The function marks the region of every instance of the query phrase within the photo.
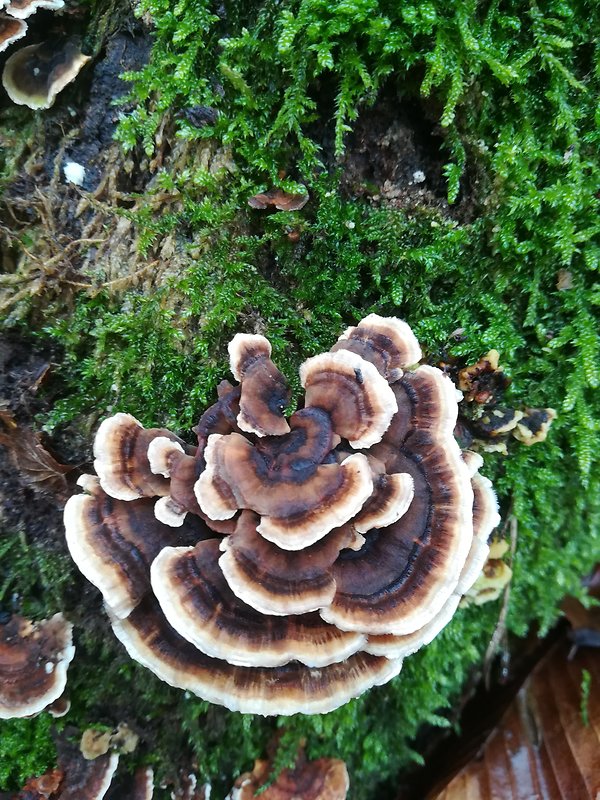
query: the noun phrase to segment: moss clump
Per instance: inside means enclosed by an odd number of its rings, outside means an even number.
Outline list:
[[[31,719],[0,720],[0,789],[15,789],[23,785],[28,778],[42,774],[56,765],[56,748],[51,733],[53,719],[47,714]]]

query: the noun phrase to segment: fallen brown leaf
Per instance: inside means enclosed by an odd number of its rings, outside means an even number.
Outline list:
[[[27,484],[37,491],[54,495],[55,497],[62,498],[68,494],[65,474],[69,472],[73,467],[61,464],[48,452],[41,442],[40,435],[29,428],[18,424],[11,413],[5,410],[0,410],[0,444],[6,447],[16,468]]]
[[[447,783],[428,796],[428,800],[480,800],[538,798],[545,800],[596,799],[600,789],[600,654],[595,650],[580,651],[572,661],[568,661],[566,643],[560,643],[542,661],[529,677],[497,727],[493,731],[475,758]]]

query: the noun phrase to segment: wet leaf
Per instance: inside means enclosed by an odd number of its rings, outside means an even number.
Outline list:
[[[543,798],[547,800],[569,800],[573,798],[596,798],[600,789],[600,762],[598,755],[600,744],[600,658],[595,650],[580,651],[574,660],[568,660],[568,647],[562,642],[548,654],[529,677],[501,720],[476,756],[442,788],[428,795],[428,800],[462,800],[466,798],[516,800],[523,798]]]

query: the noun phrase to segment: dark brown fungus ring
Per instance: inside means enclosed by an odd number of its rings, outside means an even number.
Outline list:
[[[317,669],[307,667],[295,661],[276,668],[240,667],[206,656],[173,630],[168,624],[158,604],[146,598],[126,619],[112,619],[113,630],[131,656],[148,668],[161,679],[173,686],[186,689],[211,702],[222,705],[233,711],[265,715],[319,714],[328,712],[356,697],[372,686],[385,683],[400,672],[402,661],[377,657],[360,652],[343,661]]]
[[[176,530],[158,521],[154,512],[155,501],[149,498],[127,501],[115,499],[102,490],[95,476],[84,475],[78,482],[89,493],[72,496],[65,507],[66,540],[73,559],[86,578],[99,589],[116,616],[126,617],[150,590],[150,566],[163,547],[184,544],[214,535],[198,517],[191,517]]]
[[[344,660],[365,646],[366,637],[362,634],[344,632],[324,622],[318,614],[266,616],[240,601],[231,590],[219,566],[219,542],[215,539],[198,543],[195,548],[165,548],[153,562],[151,570],[152,586],[156,597],[170,625],[199,650],[212,657],[222,659],[234,665],[272,667],[296,661],[311,667],[321,667]]]
[[[220,545],[224,552],[219,561],[220,567],[229,585],[237,597],[263,614],[272,615],[304,614],[317,610],[330,604],[335,594],[336,586],[332,573],[332,566],[342,549],[353,547],[357,537],[350,525],[339,527],[313,545],[302,550],[304,557],[299,559],[295,551],[283,550],[261,536],[256,529],[260,519],[251,511],[244,511],[239,518],[233,536],[226,537]]]
[[[512,435],[517,439],[524,444],[529,445],[541,442],[545,440],[552,422],[556,419],[557,415],[556,411],[551,408],[539,409],[541,408],[526,408],[522,416],[517,422],[516,426],[512,431]]]
[[[84,759],[81,754],[59,757],[59,764],[64,771],[65,776],[59,796],[60,800],[102,800],[108,791],[118,766],[119,758],[118,754],[110,753],[91,760]]]
[[[68,41],[60,46],[52,42],[46,42],[21,48],[6,60],[2,76],[2,83],[10,99],[18,105],[25,105],[34,110],[50,108],[54,103],[58,94],[76,77],[85,64],[89,61],[90,57],[83,54],[75,43]]]
[[[288,450],[294,446],[290,441],[294,434],[293,430],[289,435],[268,438],[269,448],[255,446],[240,434],[233,433],[227,436],[211,435],[205,452],[206,468],[196,483],[195,490],[200,507],[207,516],[213,519],[229,519],[240,509],[252,509],[262,517],[257,529],[260,534],[284,549],[300,550],[313,544],[334,528],[343,525],[357,513],[371,494],[373,486],[369,466],[365,456],[361,454],[348,455],[341,463],[320,464],[302,455],[289,463]]]
[[[373,363],[379,372],[391,383],[401,377],[403,370],[418,363],[422,357],[422,351],[414,334],[406,322],[395,318],[385,318],[375,314],[370,314],[360,322],[358,326],[349,327],[339,338],[337,343],[331,348],[331,353],[342,349],[350,351]]]
[[[169,480],[152,472],[148,458],[148,449],[153,439],[163,437],[178,443],[184,453],[184,443],[167,429],[145,429],[133,416],[123,413],[118,413],[103,422],[97,432],[94,444],[94,466],[103,490],[116,499],[129,501],[143,497],[168,496],[170,488]]]
[[[165,429],[145,429],[129,414],[117,414],[100,425],[94,448],[98,480],[88,475],[82,481],[89,494],[70,498],[65,511],[67,541],[80,570],[102,591],[114,631],[131,655],[167,682],[236,711],[261,714],[324,713],[398,674],[404,657],[432,639],[450,619],[480,571],[488,551],[487,538],[499,521],[495,496],[488,480],[478,475],[482,457],[462,453],[454,437],[460,394],[446,375],[431,366],[415,366],[422,352],[406,322],[372,314],[343,334],[330,352],[315,356],[300,366],[301,381],[306,390],[304,406],[286,420],[283,413],[290,396],[284,379],[271,360],[271,346],[263,336],[237,334],[230,346],[231,369],[240,386],[221,383],[216,404],[204,413],[195,429],[199,447],[193,448]]]
[[[469,473],[452,433],[456,421],[457,407],[454,385],[436,368],[422,366],[412,373],[408,373],[393,386],[400,413],[379,444],[370,449],[373,455],[383,461],[389,473],[401,472],[410,474],[414,483],[414,498],[408,510],[398,521],[379,532],[371,531],[365,546],[356,553],[343,554],[333,567],[337,590],[333,603],[320,611],[324,619],[346,630],[360,630],[375,634],[409,634],[424,626],[436,616],[455,590],[473,538],[473,493]]]
[[[330,417],[335,433],[348,440],[352,448],[366,448],[379,441],[398,409],[391,387],[373,364],[350,350],[339,350],[333,353],[325,353],[309,359],[301,366],[300,373],[301,382],[306,391],[305,400],[306,407],[316,407],[325,411]]]
[[[59,613],[37,624],[15,614],[5,623],[0,624],[0,720],[34,715],[40,712],[59,698],[65,690],[68,667],[73,658],[75,649],[72,643],[72,625]]]

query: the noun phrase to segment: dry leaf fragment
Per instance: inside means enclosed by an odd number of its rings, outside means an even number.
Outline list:
[[[4,445],[8,450],[15,467],[28,484],[36,491],[52,494],[58,497],[64,497],[67,492],[67,483],[65,476],[73,467],[61,464],[42,445],[40,435],[29,428],[18,424],[11,413],[5,410],[0,410],[0,445]]]
[[[259,209],[265,209],[272,206],[279,210],[286,211],[293,211],[302,209],[307,203],[309,199],[309,194],[294,194],[288,193],[280,189],[275,188],[263,193],[259,193],[249,198],[248,203],[252,208]]]

